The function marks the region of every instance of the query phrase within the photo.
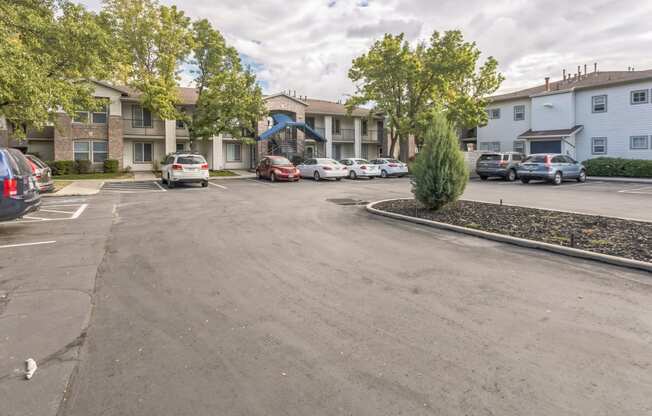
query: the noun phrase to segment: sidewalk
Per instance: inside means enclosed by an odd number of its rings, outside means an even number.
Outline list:
[[[45,193],[41,195],[42,197],[69,196],[86,196],[98,194],[100,190],[105,181],[101,180],[78,180],[68,185],[62,189],[56,192],[52,193]]]
[[[586,179],[593,181],[614,182],[621,183],[637,183],[648,184],[652,185],[652,178],[617,177],[603,177],[591,176]]]
[[[232,172],[236,173],[239,176],[213,176],[208,179],[213,180],[223,180],[244,179],[249,179],[256,178],[256,174],[248,170],[240,169],[228,169]]]

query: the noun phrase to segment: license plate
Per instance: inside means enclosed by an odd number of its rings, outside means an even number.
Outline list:
[[[292,174],[288,175],[288,179],[289,177],[291,179],[295,177],[293,176],[295,175]]]
[[[197,171],[197,168],[194,168],[190,167],[185,169],[188,171]]]

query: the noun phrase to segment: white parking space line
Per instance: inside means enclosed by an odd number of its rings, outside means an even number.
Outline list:
[[[643,186],[645,187],[628,188],[618,191],[619,193],[640,194],[652,194],[652,186]]]
[[[71,219],[75,219],[79,217],[84,211],[87,208],[88,204],[82,204],[72,216]]]
[[[64,214],[74,214],[74,211],[65,211],[52,209],[42,208],[38,211],[43,212],[48,212]]]
[[[209,185],[220,188],[221,189],[226,190],[229,189],[225,186],[214,183],[209,181]]]
[[[43,241],[39,242],[23,243],[14,244],[6,245],[0,245],[0,249],[31,246],[37,245],[52,244],[57,242],[53,240],[54,241]]]
[[[159,188],[160,189],[167,192],[167,191],[158,181],[154,181],[154,182]]]
[[[22,218],[11,222],[2,223],[2,225],[9,224],[28,223],[52,221],[74,220],[81,216],[82,214],[88,206],[88,204],[51,204],[41,208],[40,210],[32,214],[26,215]],[[62,208],[72,207],[77,208],[73,211],[56,209],[52,209],[52,207],[57,208],[64,207]],[[48,218],[46,214],[52,214],[59,215],[58,217]],[[65,215],[65,217],[61,217],[60,215]]]

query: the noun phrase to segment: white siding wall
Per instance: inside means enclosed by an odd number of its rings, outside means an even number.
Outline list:
[[[113,89],[97,84],[95,84],[95,91],[94,96],[99,97],[110,98],[109,111],[110,115],[118,116],[122,116],[122,110],[121,93]]]
[[[577,135],[577,160],[584,160],[601,155],[591,155],[591,137],[607,137],[607,156],[637,159],[652,159],[652,150],[630,150],[630,136],[643,135],[652,136],[652,103],[630,105],[630,92],[635,90],[652,89],[652,82],[643,82],[605,88],[580,91],[576,93],[576,104],[577,124],[584,125],[584,130]],[[607,95],[607,113],[592,113],[592,97],[597,95]],[[648,145],[651,146],[652,138],[648,138]]]
[[[224,169],[248,169],[250,166],[250,145],[245,144],[241,144],[241,161],[237,162],[227,160],[227,144],[232,143],[239,143],[236,141],[223,140],[223,145],[223,152],[222,152],[224,160]]]
[[[500,151],[512,151],[513,147],[513,143],[519,135],[530,129],[531,112],[530,99],[519,100],[509,101],[496,103],[488,106],[488,109],[500,108],[501,112],[501,119],[490,119],[485,127],[478,127],[477,133],[478,149],[480,146],[481,142],[501,142]],[[514,107],[520,105],[525,105],[525,120],[519,121],[514,121]]]
[[[574,93],[561,93],[532,98],[532,120],[531,127],[533,131],[564,129],[569,129],[575,125]]]

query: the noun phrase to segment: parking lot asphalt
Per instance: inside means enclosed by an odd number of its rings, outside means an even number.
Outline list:
[[[368,181],[273,183],[251,180],[212,182],[208,188],[185,187],[159,192],[105,191],[76,203],[88,205],[76,219],[0,225],[0,246],[31,242],[56,241],[38,246],[0,247],[0,291],[11,300],[0,304],[0,326],[20,293],[33,289],[78,291],[88,302],[44,299],[15,313],[35,322],[24,329],[9,327],[30,338],[22,344],[14,337],[0,339],[0,354],[11,352],[16,359],[0,369],[0,400],[9,414],[44,414],[49,409],[60,415],[178,415],[182,414],[259,415],[353,414],[358,415],[436,414],[567,415],[642,415],[651,411],[652,363],[652,282],[650,274],[391,221],[368,214],[359,203],[410,195],[408,179]],[[591,200],[598,197],[641,201],[640,194],[590,190],[594,186],[542,189],[535,203],[552,203],[554,194],[566,199]],[[53,356],[30,382],[11,376],[14,367],[26,356]],[[31,413],[24,412],[44,384],[57,382],[66,400],[53,399]],[[465,195],[518,195],[503,184],[472,182]],[[60,330],[38,327],[48,319],[35,309],[64,304],[71,311],[61,310]],[[58,345],[38,346],[51,336],[62,340],[64,353],[51,355]],[[81,354],[67,355],[66,345],[81,346]],[[63,381],[76,364],[77,368],[68,387]],[[644,217],[642,211],[631,211],[625,216]]]

